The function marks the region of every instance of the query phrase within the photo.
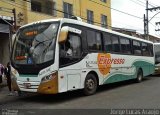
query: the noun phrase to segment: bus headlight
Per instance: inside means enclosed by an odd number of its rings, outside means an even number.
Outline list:
[[[58,73],[59,72],[55,72],[51,74],[42,78],[41,83],[50,81],[51,80],[52,80],[57,77]]]

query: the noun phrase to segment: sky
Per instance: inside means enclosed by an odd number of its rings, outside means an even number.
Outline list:
[[[111,8],[114,8],[111,10],[112,20],[112,27],[117,27],[122,28],[133,29],[137,31],[139,33],[144,33],[144,25],[143,18],[145,13],[146,15],[146,0],[111,0]],[[149,16],[148,16],[150,21],[149,26],[149,34],[160,37],[160,32],[155,32],[155,29],[158,29],[158,26],[155,25],[155,22],[160,22],[160,9],[156,11],[149,11]],[[157,7],[160,6],[160,0],[148,0],[149,4],[149,8]],[[129,15],[116,11],[117,10],[118,10],[132,15],[135,15],[133,16],[129,16]],[[156,14],[157,14],[152,20],[151,18]],[[112,10],[115,9],[117,9],[116,10]],[[136,16],[137,17],[133,17],[135,16]],[[159,28],[160,30],[160,25]]]

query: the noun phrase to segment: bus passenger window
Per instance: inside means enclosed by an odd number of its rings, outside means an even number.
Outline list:
[[[135,55],[142,55],[141,49],[141,45],[140,42],[133,40],[133,51]]]
[[[146,43],[142,43],[142,50],[143,56],[149,56],[150,54],[148,47],[148,44]]]
[[[77,59],[81,58],[81,51],[82,53],[81,48],[81,40],[79,36],[73,34],[69,34],[69,35],[66,42],[61,44],[60,45],[60,65],[64,65],[70,63],[74,63],[72,62],[79,60]]]
[[[125,54],[131,54],[131,47],[130,40],[126,38],[122,37],[120,37],[120,42],[121,48],[121,52]]]
[[[101,41],[102,43],[101,38],[101,34],[100,33],[96,33],[96,41],[97,45],[96,43],[97,49],[97,50],[101,50],[102,49],[102,45]]]
[[[97,32],[88,30],[87,33],[87,37],[88,49],[94,51],[96,51],[99,50],[97,51],[102,50],[102,43],[101,38],[101,34]]]
[[[105,44],[104,48],[105,46],[105,51],[108,52],[112,51],[112,45],[111,38],[109,34],[105,34],[104,37],[104,46]]]
[[[120,47],[119,43],[118,36],[112,36],[111,39],[112,39],[112,43],[113,51],[116,52],[120,52]]]
[[[152,44],[148,44],[149,54],[149,56],[153,56],[153,45]]]

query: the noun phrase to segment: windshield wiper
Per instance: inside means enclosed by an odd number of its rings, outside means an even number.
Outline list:
[[[36,44],[34,48],[35,48],[39,45],[45,42],[52,40],[56,37],[56,36],[55,32],[53,36],[51,39],[43,40],[45,41],[40,41],[36,39],[34,39],[38,42],[40,43]],[[49,47],[50,46],[52,41],[49,43]],[[48,38],[44,33],[43,34]]]
[[[45,45],[44,43],[53,39],[47,39],[49,40],[40,41],[42,42],[38,41],[40,42],[33,47],[35,48],[41,44],[43,43]]]

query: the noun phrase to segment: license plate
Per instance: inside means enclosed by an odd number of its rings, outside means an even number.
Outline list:
[[[29,83],[23,83],[24,87],[27,88],[31,87],[31,84]]]

